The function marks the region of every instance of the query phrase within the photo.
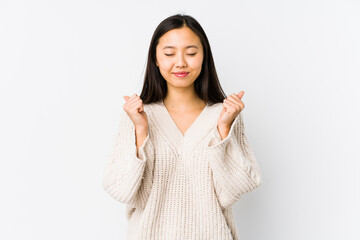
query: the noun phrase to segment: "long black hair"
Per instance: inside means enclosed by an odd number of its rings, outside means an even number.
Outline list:
[[[226,97],[226,95],[221,87],[217,74],[209,42],[203,29],[199,23],[192,17],[188,15],[176,14],[165,19],[158,25],[153,34],[150,44],[148,53],[147,64],[142,91],[140,97],[145,105],[146,104],[159,101],[164,99],[167,93],[167,84],[156,64],[156,48],[159,42],[159,38],[167,32],[173,29],[181,28],[187,26],[199,37],[203,46],[204,55],[203,59],[201,72],[195,81],[194,86],[196,94],[209,105],[223,101]]]

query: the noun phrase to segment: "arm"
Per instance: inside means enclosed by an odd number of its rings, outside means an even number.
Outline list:
[[[135,131],[136,145],[137,150],[136,153],[138,158],[140,158],[139,152],[139,148],[141,148],[144,144],[145,140],[147,140],[148,136],[148,131],[146,126],[146,129],[139,129],[135,127]]]
[[[262,182],[259,166],[245,134],[242,114],[241,112],[234,120],[226,137],[222,140],[217,125],[212,131],[212,136],[208,144],[207,148],[210,166],[213,174],[213,179],[215,191],[220,205],[225,208],[234,204],[242,195],[260,186]]]
[[[134,125],[124,110],[121,114],[120,121],[117,134],[114,141],[111,153],[107,156],[107,163],[103,175],[103,181],[102,183],[104,190],[117,200],[123,203],[126,203],[133,207],[139,207],[144,208],[150,193],[152,185],[153,173],[154,151],[153,144],[148,131],[145,139],[141,146],[137,149],[136,142],[136,133]]]

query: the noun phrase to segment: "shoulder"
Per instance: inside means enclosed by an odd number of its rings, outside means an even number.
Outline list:
[[[223,105],[222,102],[218,102],[220,103],[215,103],[211,105],[208,104],[207,107],[210,113],[215,114],[213,115],[219,116],[222,110]]]
[[[147,112],[151,111],[151,112],[155,111],[161,107],[161,102],[159,101],[157,102],[155,102],[143,104],[144,111]]]
[[[213,103],[212,105],[208,104],[207,107],[213,109],[221,109],[222,107],[222,102],[217,102],[219,103]]]

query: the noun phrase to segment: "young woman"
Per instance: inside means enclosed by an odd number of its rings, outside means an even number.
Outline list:
[[[181,240],[190,239],[214,239],[219,240],[238,239],[231,206],[244,194],[260,186],[262,181],[258,164],[245,134],[243,120],[241,112],[244,108],[243,97],[244,91],[226,96],[219,83],[209,43],[204,31],[198,22],[191,16],[177,14],[162,21],[156,29],[150,42],[144,85],[140,95],[124,96],[125,102],[121,116],[117,135],[104,172],[103,187],[113,197],[120,202],[127,204],[127,212],[128,226],[127,239]]]

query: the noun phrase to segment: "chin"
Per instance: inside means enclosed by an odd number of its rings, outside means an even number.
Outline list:
[[[190,81],[192,82],[188,81],[181,82],[179,80],[175,81],[172,81],[167,83],[174,87],[182,88],[186,88],[191,87],[194,83],[194,81]]]

